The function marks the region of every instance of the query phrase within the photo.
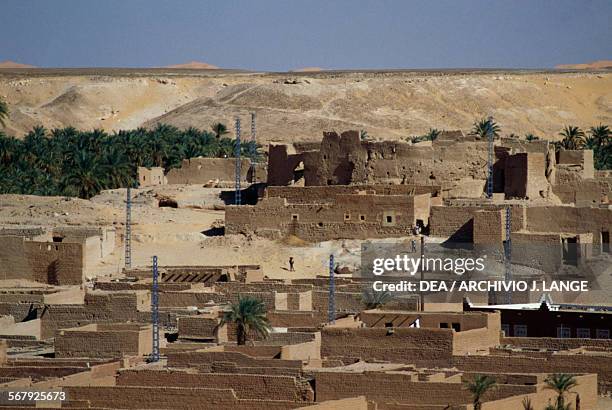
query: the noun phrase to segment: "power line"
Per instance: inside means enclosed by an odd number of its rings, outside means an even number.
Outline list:
[[[159,303],[158,280],[158,260],[157,256],[153,256],[152,277],[151,303],[152,321],[152,351],[150,359],[151,362],[156,362],[160,360],[160,347],[159,324]]]
[[[334,256],[332,253],[329,258],[329,295],[328,300],[328,322],[334,324],[336,315],[335,294],[335,281],[334,260]]]
[[[256,163],[257,161],[256,157],[257,153],[256,142],[256,113],[252,111],[251,116],[251,143],[249,148],[251,160],[251,183],[256,183]]]
[[[128,185],[126,193],[126,212],[125,235],[124,241],[125,251],[125,268],[130,270],[131,266],[131,187]]]
[[[486,190],[487,198],[492,199],[493,195],[493,168],[494,146],[494,136],[492,128],[493,124],[493,119],[489,116],[487,126],[488,150],[488,160],[487,164],[488,168],[487,183]]]
[[[505,283],[510,283],[512,280],[512,276],[511,255],[512,251],[511,236],[511,208],[506,206],[505,213],[505,218],[506,240],[504,243],[504,256],[505,278]],[[512,304],[512,294],[510,290],[507,290],[505,297],[505,304]]]
[[[237,117],[235,121],[236,143],[235,148],[235,205],[241,205],[241,150],[240,127],[240,119]]]

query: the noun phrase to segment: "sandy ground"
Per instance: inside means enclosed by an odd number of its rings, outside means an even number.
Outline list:
[[[153,125],[163,122],[182,127],[194,126],[207,129],[218,120],[231,125],[235,116],[240,114],[247,122],[251,111],[258,113],[258,137],[261,142],[321,139],[322,132],[331,130],[364,129],[375,138],[395,139],[423,133],[430,128],[469,130],[474,120],[492,114],[501,125],[504,133],[523,135],[529,132],[553,139],[565,124],[587,127],[612,121],[612,72],[458,71],[251,73],[244,73],[219,70],[173,70],[167,69],[121,70],[117,69],[55,70],[16,70],[0,69],[0,96],[8,102],[10,115],[5,132],[20,137],[35,125],[42,124],[48,127],[72,126],[83,129],[102,128],[110,131]]]

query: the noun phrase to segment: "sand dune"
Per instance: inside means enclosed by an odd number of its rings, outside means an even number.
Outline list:
[[[564,125],[569,124],[585,127],[601,123],[612,124],[612,73],[596,72],[527,72],[514,71],[481,72],[459,71],[352,72],[252,73],[197,71],[187,74],[183,71],[145,70],[111,70],[58,72],[39,70],[32,74],[15,71],[0,72],[0,95],[8,102],[10,113],[5,132],[20,137],[34,125],[41,124],[47,127],[73,126],[86,129],[101,128],[111,131],[141,126],[152,127],[161,122],[183,127],[209,128],[214,121],[232,124],[236,114],[248,121],[250,111],[258,113],[258,135],[262,142],[320,139],[322,131],[330,130],[365,129],[373,137],[395,139],[423,133],[430,128],[469,130],[474,120],[492,114],[500,124],[504,133],[526,134],[531,133],[553,139]]]
[[[0,62],[0,69],[5,68],[10,69],[31,68],[35,68],[35,66],[26,64],[23,64],[8,60]]]
[[[600,60],[589,63],[577,64],[572,64],[558,65],[554,68],[561,69],[576,69],[593,70],[608,69],[612,69],[612,60]]]
[[[182,64],[170,65],[163,68],[169,68],[190,69],[219,69],[219,67],[204,62],[193,61],[186,63]]]

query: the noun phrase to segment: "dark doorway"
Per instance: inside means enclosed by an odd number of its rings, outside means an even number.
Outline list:
[[[601,234],[602,252],[606,252],[609,253],[611,252],[610,239],[610,232],[608,231],[602,231]]]
[[[563,252],[563,263],[567,265],[571,265],[576,266],[578,265],[578,253],[577,246],[578,246],[576,237],[572,237],[568,238],[562,238]]]

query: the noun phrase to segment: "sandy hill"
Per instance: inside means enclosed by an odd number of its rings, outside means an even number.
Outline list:
[[[504,133],[533,134],[549,138],[555,137],[564,125],[569,124],[585,127],[601,123],[612,124],[612,72],[442,71],[265,73],[214,71],[183,71],[102,69],[93,71],[39,69],[31,73],[0,71],[0,94],[9,104],[10,114],[5,132],[20,137],[35,125],[41,124],[47,127],[73,126],[86,129],[101,128],[111,131],[141,126],[152,127],[161,121],[180,127],[192,126],[209,129],[212,123],[219,121],[231,125],[236,114],[248,122],[250,111],[258,114],[258,137],[263,141],[319,140],[324,130],[364,129],[373,137],[396,139],[427,132],[428,128],[469,130],[476,119],[492,114],[500,124]]]
[[[0,62],[0,68],[14,69],[25,68],[35,68],[35,66],[26,64],[23,64],[8,60]]]
[[[600,60],[589,63],[579,64],[574,64],[558,65],[554,68],[561,69],[572,69],[595,70],[608,69],[612,69],[612,60]]]
[[[204,62],[192,61],[187,63],[174,65],[170,65],[163,68],[169,68],[190,69],[219,69],[219,67]]]
[[[303,67],[296,69],[290,71],[293,72],[317,72],[324,71],[324,69],[320,67]]]

